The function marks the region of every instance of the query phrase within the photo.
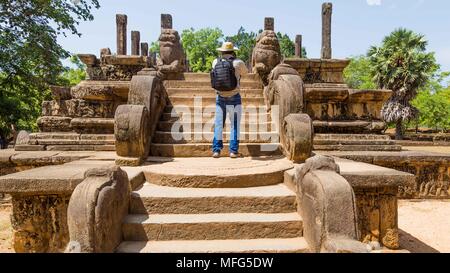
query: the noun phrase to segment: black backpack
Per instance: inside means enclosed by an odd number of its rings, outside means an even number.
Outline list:
[[[232,91],[237,88],[238,82],[235,73],[235,69],[233,65],[234,58],[226,58],[228,59],[217,58],[217,63],[211,72],[211,84],[214,89],[220,91]]]

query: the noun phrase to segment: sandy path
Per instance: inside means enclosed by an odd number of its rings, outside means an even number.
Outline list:
[[[399,200],[399,227],[401,231],[401,242],[402,248],[406,249],[412,252],[424,252],[428,253],[433,252],[441,252],[450,253],[450,201],[435,201],[431,200],[421,201],[413,201]]]
[[[403,150],[414,151],[423,151],[434,152],[439,153],[450,154],[450,146],[403,146]]]
[[[11,240],[12,232],[10,224],[10,208],[7,208],[0,206],[0,253],[9,253],[14,252],[11,246]]]

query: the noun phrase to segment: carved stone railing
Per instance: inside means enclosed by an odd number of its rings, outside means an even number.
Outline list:
[[[264,93],[267,106],[270,110],[274,110],[273,106],[278,106],[278,118],[277,122],[280,134],[280,141],[283,148],[283,151],[287,158],[297,163],[303,162],[311,156],[313,137],[313,128],[311,119],[308,115],[303,113],[303,82],[297,71],[285,64],[281,64],[274,68],[268,77],[268,86],[266,86]]]
[[[156,71],[152,71],[148,73],[143,73],[132,78],[128,100],[128,104],[119,106],[116,111],[114,129],[116,142],[115,143],[117,156],[116,164],[123,166],[137,166],[141,164],[149,154],[151,139],[156,129],[157,123],[166,105],[167,99],[167,94],[160,78],[156,75]]]
[[[85,180],[76,187],[70,199],[68,207],[67,218],[70,241],[65,252],[74,253],[109,253],[114,252],[117,247],[122,241],[122,223],[128,212],[129,201],[131,189],[130,183],[127,174],[117,166],[107,168],[102,168],[89,170],[86,174]]]
[[[307,160],[305,164],[297,167],[295,175],[295,183],[300,213],[303,220],[303,235],[308,243],[311,252],[340,253],[361,253],[368,252],[367,245],[358,241],[360,236],[358,226],[358,215],[356,209],[355,195],[351,186],[345,178],[340,175],[339,167],[331,157],[320,156],[316,156]]]

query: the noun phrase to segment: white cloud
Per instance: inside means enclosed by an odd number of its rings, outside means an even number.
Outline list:
[[[367,4],[370,6],[380,6],[382,4],[382,0],[366,0]]]

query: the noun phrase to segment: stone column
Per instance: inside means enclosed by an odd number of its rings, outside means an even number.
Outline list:
[[[321,58],[324,59],[330,59],[332,58],[331,37],[331,33],[332,11],[332,3],[324,3],[322,6],[322,41]]]
[[[302,55],[302,35],[297,35],[295,39],[295,57],[300,58],[304,57]]]
[[[172,17],[170,14],[161,14],[161,28],[164,29],[171,29],[173,28],[173,24]]]
[[[270,17],[266,17],[265,19],[264,26],[264,30],[269,30],[274,31],[274,18]]]
[[[140,55],[140,32],[138,31],[131,31],[131,42],[132,40],[131,47],[131,55]]]
[[[149,54],[149,47],[148,43],[141,43],[141,56],[148,56]]]
[[[117,54],[120,55],[126,55],[127,53],[127,15],[118,14],[116,15],[117,33]]]

